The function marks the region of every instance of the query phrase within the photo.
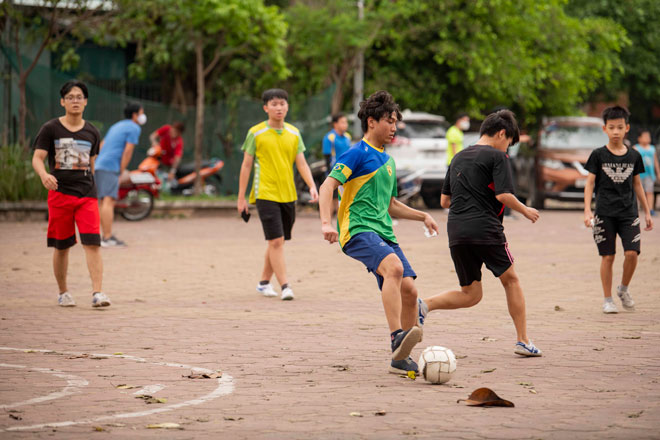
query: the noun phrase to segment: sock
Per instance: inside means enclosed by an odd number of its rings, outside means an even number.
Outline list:
[[[403,332],[402,328],[397,330],[391,333],[391,340],[394,341],[394,340],[399,333]]]
[[[283,290],[289,287],[289,285],[290,284],[286,283],[282,285],[281,284],[281,289]]]
[[[620,285],[619,285],[617,289],[619,293],[620,292],[626,293],[628,290],[628,286]]]
[[[263,286],[269,284],[269,280],[261,280],[259,283],[260,286]]]
[[[613,302],[613,298],[611,297],[605,297],[604,301],[607,302]]]

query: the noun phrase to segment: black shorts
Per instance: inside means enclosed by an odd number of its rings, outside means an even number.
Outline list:
[[[499,277],[510,268],[514,260],[508,249],[507,243],[498,245],[474,245],[468,244],[451,246],[450,251],[457,275],[461,286],[468,286],[475,281],[481,281],[481,268],[483,263],[492,272],[495,277]]]
[[[292,228],[295,221],[295,202],[284,203],[280,203],[272,201],[256,199],[256,206],[263,229],[266,240],[272,240],[284,236],[284,240],[290,240]]]
[[[614,255],[616,252],[616,235],[618,234],[621,238],[624,251],[636,251],[639,255],[641,246],[641,235],[640,220],[637,216],[621,218],[595,215],[594,219],[593,234],[595,243],[597,244],[599,255],[603,256],[608,255]]]

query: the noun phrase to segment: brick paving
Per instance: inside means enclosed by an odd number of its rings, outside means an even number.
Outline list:
[[[0,439],[63,438],[289,439],[436,438],[483,439],[660,439],[660,233],[643,233],[642,253],[631,290],[638,305],[637,312],[602,315],[597,251],[578,211],[546,211],[535,226],[524,220],[506,221],[507,234],[526,296],[530,337],[544,352],[543,358],[523,359],[512,354],[515,335],[502,289],[490,273],[484,274],[484,300],[473,309],[431,312],[415,357],[428,345],[450,346],[459,358],[456,374],[449,384],[436,386],[388,374],[388,333],[375,281],[360,265],[320,239],[318,220],[310,213],[301,213],[286,251],[295,302],[260,297],[255,291],[265,246],[257,218],[246,225],[232,216],[183,219],[153,219],[136,223],[117,221],[116,234],[130,245],[122,250],[103,250],[105,270],[104,289],[114,303],[108,310],[91,309],[90,285],[81,246],[71,250],[69,285],[78,307],[65,310],[56,306],[56,287],[51,267],[51,251],[45,248],[45,222],[0,223],[0,355]],[[444,233],[439,238],[425,239],[420,223],[401,221],[395,231],[419,278],[416,283],[423,297],[457,285]],[[456,402],[483,385],[515,403],[515,408],[472,408]],[[187,379],[191,367],[223,371],[223,379]],[[148,404],[134,395],[148,385],[165,403]],[[180,423],[182,430],[146,429],[147,424]],[[621,248],[615,266],[615,281],[621,275]],[[444,230],[445,213],[433,213]],[[123,383],[137,388],[116,388]]]

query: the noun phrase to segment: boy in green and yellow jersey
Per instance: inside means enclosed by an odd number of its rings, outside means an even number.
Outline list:
[[[267,242],[265,260],[260,282],[257,286],[257,291],[268,297],[278,296],[270,282],[271,277],[274,273],[282,289],[282,300],[291,300],[295,297],[287,280],[283,246],[285,240],[290,240],[292,228],[295,221],[295,202],[297,198],[293,172],[294,162],[300,174],[309,187],[311,202],[318,201],[318,195],[311,172],[304,155],[305,147],[299,130],[292,125],[284,122],[288,109],[288,93],[281,89],[268,89],[262,95],[264,111],[268,114],[268,120],[254,126],[249,130],[242,148],[244,156],[239,179],[239,190],[237,208],[240,214],[249,211],[245,195],[249,178],[254,164],[254,177],[249,203],[256,203],[257,208]]]
[[[339,242],[344,253],[362,262],[377,279],[391,335],[392,362],[389,371],[395,374],[418,370],[417,365],[409,356],[413,348],[422,338],[421,326],[416,326],[418,316],[418,306],[417,291],[413,281],[416,275],[398,244],[392,228],[391,215],[401,218],[422,221],[427,229],[438,233],[438,226],[429,214],[413,209],[396,200],[397,186],[394,160],[384,151],[384,145],[392,141],[396,130],[396,122],[401,119],[400,109],[387,91],[378,91],[361,103],[358,115],[365,135],[362,140],[337,159],[335,166],[321,187],[319,199],[323,238],[331,243]],[[333,191],[341,185],[338,215],[339,233],[331,224]]]

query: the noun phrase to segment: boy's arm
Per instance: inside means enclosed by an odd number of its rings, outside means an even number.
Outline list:
[[[645,215],[646,224],[645,231],[651,231],[653,228],[653,223],[650,212],[650,209],[647,202],[646,195],[643,188],[639,175],[635,175],[633,178],[633,185],[635,193],[639,200],[642,205]]]
[[[504,205],[520,213],[534,224],[538,220],[540,216],[537,210],[533,208],[528,207],[520,202],[514,194],[510,193],[504,193],[496,195],[497,200]]]
[[[654,154],[654,158],[656,175],[656,180],[660,181],[660,162],[659,162],[657,154]]]
[[[422,221],[428,230],[439,233],[439,229],[437,224],[433,218],[429,214],[419,210],[414,209],[408,206],[392,197],[390,203],[388,211],[391,216],[412,220]]]
[[[253,162],[255,157],[246,152],[245,151],[243,160],[240,171],[239,180],[239,188],[237,205],[237,209],[239,213],[241,213],[248,210],[248,206],[247,202],[245,198],[245,194],[252,169]]]
[[[324,239],[328,241],[331,244],[338,241],[338,231],[332,226],[331,222],[333,207],[333,193],[342,183],[333,177],[327,177],[326,179],[320,188],[319,199],[318,197],[321,223],[321,230]]]
[[[57,179],[53,175],[48,173],[45,168],[44,161],[48,154],[46,150],[39,149],[35,149],[32,160],[32,165],[35,171],[41,179],[42,183],[46,189],[51,190],[56,190],[58,186]]]
[[[451,204],[451,195],[441,194],[441,198],[440,201],[441,207],[445,209],[449,209]]]
[[[319,198],[319,195],[310,169],[307,163],[303,153],[302,152],[297,154],[295,160],[298,171],[305,182],[309,188],[309,191],[311,198],[310,202],[313,203],[317,202]]]
[[[125,171],[127,167],[130,162],[135,146],[135,144],[127,142],[124,151],[123,150],[120,166],[120,175]]]
[[[591,222],[593,219],[593,213],[591,209],[593,195],[595,184],[595,174],[590,172],[587,177],[584,190],[584,223],[586,227],[591,227]]]

